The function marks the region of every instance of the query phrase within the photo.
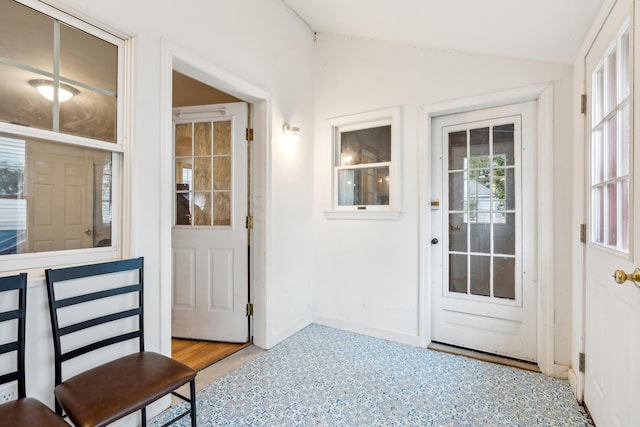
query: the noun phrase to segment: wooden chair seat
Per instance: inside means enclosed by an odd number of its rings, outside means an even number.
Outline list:
[[[23,398],[5,403],[0,405],[0,425],[16,427],[32,427],[36,426],[57,427],[69,427],[69,425],[59,416],[48,407],[38,400],[33,398]]]
[[[126,356],[96,367],[68,379],[55,387],[54,394],[75,426],[103,426],[134,412],[164,396],[195,378],[196,371],[183,364],[158,353],[144,351]]]

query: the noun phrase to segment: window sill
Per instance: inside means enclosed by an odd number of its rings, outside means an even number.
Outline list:
[[[325,211],[324,214],[326,219],[335,220],[399,220],[404,214],[400,211]]]

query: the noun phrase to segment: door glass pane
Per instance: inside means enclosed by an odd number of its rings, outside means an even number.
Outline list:
[[[470,290],[472,295],[486,296],[490,296],[490,287],[491,283],[490,278],[490,265],[491,257],[481,256],[470,256]]]
[[[516,197],[515,176],[516,170],[515,123],[508,123],[499,125],[453,132],[448,135],[449,170],[448,175],[449,213],[449,254],[450,260],[449,291],[491,298],[494,294],[496,285],[500,287],[497,297],[515,299],[515,267],[508,260],[497,263],[496,259],[510,259],[516,255]],[[497,264],[501,268],[499,276],[492,276],[491,268]]]
[[[449,257],[449,291],[459,293],[467,293],[467,255],[459,255],[451,254]]]
[[[515,221],[516,217],[515,213],[509,213],[505,214],[505,220],[504,224],[494,224],[494,253],[502,255],[515,255]]]
[[[515,259],[511,258],[495,257],[493,260],[494,264],[493,268],[494,288],[494,296],[500,298],[515,299],[515,285],[514,281],[515,275]]]
[[[631,178],[630,157],[630,116],[629,97],[631,84],[629,32],[626,28],[617,38],[610,49],[604,56],[591,77],[592,100],[591,159],[591,241],[627,253],[629,249],[630,219],[633,217],[629,201],[630,195],[628,184]]]
[[[467,252],[467,221],[465,221],[465,214],[459,213],[454,213],[449,215],[449,250],[453,252]]]
[[[210,156],[212,151],[212,127],[211,129],[212,123],[210,122],[203,123],[195,123],[195,133],[194,137],[195,139],[194,143],[195,153],[196,156]]]
[[[466,209],[465,204],[466,199],[464,196],[467,191],[466,185],[468,184],[468,180],[466,178],[466,172],[451,172],[449,175],[449,209],[453,211],[462,211]]]
[[[176,184],[176,225],[210,226],[231,225],[231,202],[232,180],[231,121],[214,122],[210,121],[194,123],[176,124],[175,129],[175,146],[176,160],[175,164]],[[192,200],[191,211],[186,211],[189,207],[188,200]],[[192,220],[188,221],[189,215],[193,215]]]
[[[211,192],[194,192],[194,224],[200,226],[210,226],[212,222],[211,221]]]

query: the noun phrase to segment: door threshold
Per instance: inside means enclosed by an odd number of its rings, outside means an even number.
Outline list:
[[[537,364],[535,363],[498,355],[451,345],[432,341],[427,347],[428,349],[471,358],[517,368],[539,373],[541,372]]]

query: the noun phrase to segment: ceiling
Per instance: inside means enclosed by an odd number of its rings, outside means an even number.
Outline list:
[[[328,33],[404,43],[424,47],[470,53],[522,58],[568,64],[572,64],[591,25],[604,0],[321,0],[282,0],[317,33]]]

